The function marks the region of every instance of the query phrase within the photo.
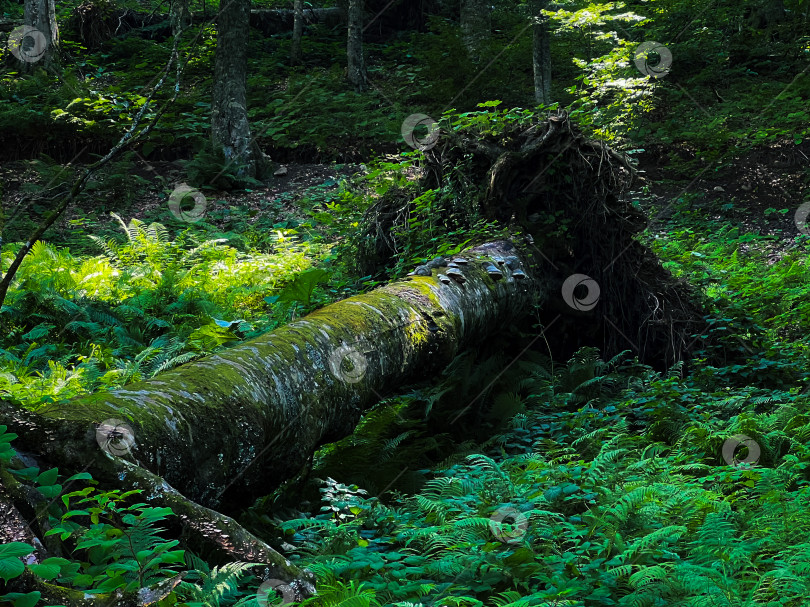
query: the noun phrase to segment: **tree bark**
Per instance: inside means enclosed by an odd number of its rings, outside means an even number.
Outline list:
[[[347,51],[347,76],[349,81],[354,87],[357,92],[363,92],[367,87],[367,72],[364,60],[363,51],[363,0],[350,0],[348,7],[348,28]]]
[[[547,105],[551,104],[551,67],[550,44],[550,34],[548,30],[548,19],[540,12],[546,6],[546,0],[540,0],[533,3],[532,9],[534,22],[533,29],[533,66],[535,98],[537,104]]]
[[[212,121],[211,134],[213,146],[223,149],[226,160],[237,175],[255,177],[263,171],[263,156],[252,136],[247,113],[246,86],[248,39],[250,11],[250,0],[230,0],[222,5],[217,21],[217,44],[215,56],[214,81],[212,99]]]
[[[747,19],[747,23],[750,28],[757,30],[766,29],[770,30],[775,25],[783,20],[785,16],[785,8],[783,0],[764,0],[766,1],[753,2],[748,6],[746,6]]]
[[[35,64],[48,69],[56,63],[58,50],[58,28],[55,16],[55,0],[25,0],[24,7],[24,23],[19,42],[19,49],[22,69],[29,72]]]
[[[300,64],[301,60],[301,43],[303,31],[303,23],[304,19],[303,10],[303,0],[294,0],[294,19],[292,36],[290,61],[293,66]]]
[[[490,6],[488,0],[461,0],[460,22],[463,42],[472,61],[480,61],[484,43],[491,37],[491,25]]]
[[[172,27],[172,35],[175,37],[181,36],[183,31],[191,24],[191,16],[188,4],[189,4],[188,0],[171,0],[170,9],[170,19]]]

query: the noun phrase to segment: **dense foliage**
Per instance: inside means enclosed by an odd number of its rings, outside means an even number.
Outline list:
[[[651,178],[632,195],[653,219],[643,237],[673,273],[697,286],[709,312],[692,360],[663,372],[637,362],[630,350],[606,362],[590,347],[566,361],[550,359],[542,342],[509,364],[530,338],[516,329],[479,353],[464,352],[443,374],[386,399],[365,416],[353,435],[318,451],[311,471],[235,515],[241,523],[318,576],[318,595],[305,602],[318,607],[747,606],[804,606],[810,601],[810,343],[810,239],[791,223],[808,190],[808,1],[785,0],[783,18],[769,22],[765,2],[726,0],[699,7],[683,0],[594,3],[572,0],[545,7],[552,28],[553,106],[534,104],[527,2],[495,0],[488,48],[498,61],[486,68],[466,56],[454,3],[436,3],[423,28],[371,36],[366,48],[373,87],[359,95],[344,82],[344,33],[313,25],[303,40],[304,66],[288,66],[290,34],[251,34],[248,105],[258,141],[275,162],[321,161],[328,169],[298,187],[267,192],[267,184],[235,175],[207,139],[216,30],[197,20],[185,35],[182,92],[147,140],[96,175],[75,205],[28,253],[0,310],[0,397],[33,410],[146,378],[275,328],[332,301],[373,287],[435,256],[502,233],[501,228],[467,212],[470,202],[448,189],[416,191],[423,155],[401,144],[402,117],[419,112],[435,116],[444,128],[496,133],[501,125],[564,108],[586,132],[639,159]],[[32,230],[49,213],[48,196],[64,194],[78,168],[67,161],[103,153],[126,131],[173,43],[160,23],[108,36],[94,47],[78,35],[75,0],[56,6],[63,37],[62,72],[0,73],[0,135],[4,207],[0,259],[4,273]],[[31,564],[33,546],[20,542],[0,545],[0,581],[30,576],[87,594],[132,591],[185,574],[157,605],[253,606],[286,600],[262,583],[251,563],[216,563],[179,546],[171,510],[149,507],[136,492],[102,489],[87,471],[65,478],[57,469],[11,468],[15,436],[0,425],[0,481],[34,485],[45,503],[35,515],[62,548],[62,555]],[[414,198],[395,234],[401,255],[383,271],[368,275],[361,262],[369,246],[368,215],[382,195]],[[668,78],[647,78],[634,66],[633,51],[642,40],[664,41],[673,55]],[[180,180],[206,194],[204,219],[184,222],[166,203]],[[158,3],[89,1],[98,11],[159,9]],[[39,594],[1,593],[0,602],[25,607],[41,604]],[[5,17],[21,18],[23,5],[0,1]],[[690,189],[696,173],[724,187]],[[192,11],[213,11],[211,4],[191,2]],[[265,0],[263,8],[287,8],[287,3]],[[4,45],[0,61],[13,65]]]

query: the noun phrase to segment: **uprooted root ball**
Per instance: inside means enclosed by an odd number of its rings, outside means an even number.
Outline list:
[[[391,189],[368,209],[361,257],[369,274],[384,267],[394,267],[419,230],[413,229],[414,210],[431,195],[431,221],[440,221],[445,233],[472,229],[483,221],[492,221],[514,233],[527,234],[533,241],[537,270],[552,276],[557,288],[543,303],[543,321],[555,324],[553,349],[563,356],[586,344],[599,346],[607,356],[629,349],[645,361],[662,368],[682,359],[697,344],[692,336],[703,329],[702,312],[690,285],[674,279],[651,251],[634,238],[647,225],[644,213],[632,204],[628,191],[637,176],[633,165],[622,155],[601,142],[588,139],[569,120],[565,113],[554,113],[545,120],[540,119],[498,123],[496,128],[477,122],[462,128],[443,128],[436,146],[426,151],[419,181],[408,187]],[[579,279],[566,280],[579,273],[591,280]]]

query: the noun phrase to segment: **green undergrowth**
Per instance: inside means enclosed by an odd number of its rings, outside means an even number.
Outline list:
[[[506,373],[499,357],[461,357],[442,375],[404,395],[388,399],[366,416],[352,436],[319,452],[312,476],[323,478],[322,501],[301,504],[304,516],[280,524],[297,550],[292,558],[316,571],[325,592],[312,603],[331,606],[350,601],[365,605],[575,605],[673,605],[682,606],[805,605],[810,598],[807,563],[810,551],[808,350],[804,334],[808,315],[806,241],[802,236],[788,246],[771,236],[758,236],[687,213],[668,225],[667,235],[649,240],[667,268],[698,286],[709,310],[703,335],[710,345],[689,362],[689,375],[680,366],[661,374],[623,357],[604,363],[593,350],[582,350],[566,366],[527,351]],[[244,520],[255,525],[269,504],[259,502]]]
[[[701,373],[712,373],[727,377],[729,381],[780,386],[790,385],[796,376],[810,379],[806,372],[810,351],[806,338],[807,327],[810,322],[810,263],[807,256],[810,244],[806,236],[800,235],[791,244],[770,235],[753,233],[735,226],[682,218],[664,234],[650,238],[651,247],[661,257],[664,267],[698,287],[710,306],[711,314],[707,317],[703,337],[713,337],[714,346],[697,353]],[[721,369],[723,360],[730,366]]]
[[[704,295],[710,313],[705,327],[711,348],[682,365],[660,374],[623,354],[603,362],[595,349],[582,349],[569,362],[553,361],[531,349],[512,360],[504,343],[458,357],[443,373],[384,401],[364,417],[352,435],[317,452],[308,485],[288,484],[237,515],[241,522],[318,575],[319,594],[307,603],[319,606],[629,606],[804,605],[810,598],[807,563],[810,556],[810,402],[806,346],[798,332],[807,317],[807,269],[802,238],[774,261],[775,241],[697,219],[684,210],[669,223],[667,236],[650,242],[670,270],[691,280]],[[18,290],[7,305],[30,306],[9,339],[26,344],[4,354],[6,392],[30,406],[150,374],[182,362],[125,337],[136,330],[147,336],[151,323],[168,335],[180,334],[191,356],[272,325],[263,306],[295,314],[328,299],[328,288],[318,287],[317,246],[291,237],[271,251],[243,253],[223,242],[197,242],[189,233],[167,241],[163,226],[130,222],[118,243],[99,242],[100,256],[74,260],[67,251],[39,244],[18,278],[32,290]],[[127,501],[90,490],[83,499],[88,514],[54,511],[55,523],[73,533],[63,539],[76,548],[66,558],[28,567],[30,573],[72,588],[119,589],[188,571],[187,578],[161,605],[262,605],[260,580],[245,563],[208,563],[187,551],[181,556],[166,533],[136,530],[138,517],[146,512],[133,494]],[[357,191],[342,190],[332,198],[315,195],[310,212],[357,219]],[[241,281],[205,282],[215,268],[223,278],[247,271],[253,281],[273,262],[279,271],[254,295]],[[20,478],[55,498],[63,490],[53,472],[28,470]],[[88,344],[99,352],[60,372],[58,354]],[[7,577],[21,569],[24,545],[0,549]],[[388,187],[403,175],[381,164],[365,187]],[[133,535],[157,561],[133,559],[120,543]],[[207,303],[197,315],[179,305],[193,294]],[[182,290],[184,277],[207,284],[204,294]],[[24,364],[54,358],[47,371],[24,372]],[[529,337],[517,334],[505,338],[514,348]],[[203,345],[201,330],[214,330],[213,342]],[[150,529],[172,515],[156,511]],[[56,326],[76,334],[53,340]],[[9,598],[21,605],[36,605],[31,597]],[[79,318],[68,322],[60,316],[76,311]],[[91,517],[100,498],[98,522]],[[128,310],[137,303],[144,315]]]
[[[42,559],[42,545],[17,541],[0,544],[0,604],[16,607],[33,607],[40,605],[71,607],[91,599],[101,603],[114,602],[148,603],[161,606],[214,607],[221,605],[238,605],[246,607],[267,607],[266,592],[263,605],[259,598],[257,577],[252,573],[253,563],[230,563],[212,567],[191,551],[178,547],[180,540],[167,537],[166,526],[175,522],[171,508],[150,506],[142,500],[142,490],[103,490],[87,471],[66,478],[55,468],[44,470],[34,467],[25,467],[11,444],[17,436],[0,425],[0,475],[7,491],[30,491],[40,499],[35,517],[27,522],[27,527],[40,529],[52,555]],[[35,579],[38,590],[21,592],[15,585],[25,577]],[[253,585],[253,590],[240,593],[236,590],[238,581]],[[166,589],[160,587],[179,574],[183,575]],[[243,595],[238,601],[220,601],[220,597],[229,597]],[[48,602],[43,597],[43,592],[51,598]]]
[[[808,416],[810,400],[798,387],[782,391],[727,387],[721,382],[681,378],[678,368],[664,375],[628,361],[599,362],[595,351],[584,350],[554,371],[548,362],[525,361],[517,393],[509,396],[523,411],[500,419],[501,428],[483,443],[469,446],[435,467],[415,470],[426,443],[414,436],[396,436],[374,444],[368,439],[397,424],[394,416],[377,414],[355,433],[354,445],[367,441],[365,472],[359,472],[356,457],[338,480],[326,479],[320,512],[281,524],[297,549],[292,558],[317,572],[325,592],[312,603],[334,606],[349,598],[365,605],[803,605],[810,597],[806,561],[810,551]],[[379,463],[392,458],[406,471],[420,473],[425,483],[416,491],[393,491],[377,496],[346,479],[380,472]],[[497,392],[489,407],[505,396]],[[456,411],[466,402],[455,400]]]
[[[91,235],[97,247],[97,255],[73,255],[68,249],[43,242],[36,243],[22,264],[0,314],[4,334],[0,348],[0,392],[18,402],[33,406],[100,389],[108,389],[155,374],[266,331],[341,295],[337,273],[329,291],[329,273],[313,266],[330,266],[329,250],[314,240],[303,240],[290,230],[278,229],[264,250],[235,248],[224,238],[201,239],[187,230],[170,239],[166,227],[158,223],[147,224],[134,219],[126,223],[116,215],[123,237],[106,239]],[[7,268],[20,243],[4,245],[2,267]]]
[[[426,444],[415,434],[371,444],[404,421],[378,412],[392,407],[407,416],[429,417],[428,402],[449,427],[470,402],[451,394],[458,380],[455,373],[436,383],[450,398],[421,398],[414,393],[382,403],[355,432],[354,444],[367,443],[368,451],[362,471],[347,460],[338,480],[323,474],[319,500],[300,505],[310,511],[280,522],[289,559],[317,573],[319,593],[307,605],[489,605],[598,606],[621,605],[804,605],[810,596],[807,563],[810,552],[810,447],[810,398],[798,385],[786,390],[728,387],[721,378],[683,378],[679,367],[664,375],[629,359],[627,353],[603,363],[594,349],[583,349],[564,365],[530,353],[516,374],[523,378],[508,395],[499,387],[465,414],[476,416],[491,433],[485,441],[458,443],[455,452],[436,464],[413,458]],[[243,563],[214,567],[189,554],[155,560],[147,575],[143,557],[127,566],[120,539],[136,535],[153,557],[176,545],[162,533],[143,534],[132,527],[145,515],[150,528],[170,514],[125,503],[120,495],[96,511],[92,505],[105,495],[87,489],[70,506],[87,510],[56,513],[64,522],[53,527],[80,548],[70,559],[49,562],[32,572],[74,587],[121,588],[142,576],[153,581],[191,567],[187,582],[160,605],[220,605],[255,604],[258,581]],[[400,491],[381,462],[390,460],[423,478],[419,488]],[[58,496],[57,476],[29,470],[21,477]],[[468,368],[484,377],[497,364],[480,359]],[[317,458],[314,476],[326,471],[327,452]],[[106,537],[104,549],[82,555],[99,537]],[[367,481],[359,486],[348,479],[364,475]],[[407,414],[400,402],[419,404]],[[7,561],[21,554],[0,551]],[[101,520],[83,520],[97,511]],[[343,443],[333,455],[341,458]],[[112,560],[122,566],[103,567]]]

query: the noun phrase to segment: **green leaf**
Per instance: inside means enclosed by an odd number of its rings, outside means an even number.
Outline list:
[[[66,481],[67,482],[75,480],[92,480],[92,474],[85,472],[80,472],[69,477]]]
[[[71,580],[78,574],[78,572],[81,567],[81,563],[68,560],[68,559],[60,557],[50,557],[41,562],[42,565],[47,565],[59,567],[60,572],[59,576],[64,579]]]
[[[56,483],[58,476],[58,468],[54,468],[41,473],[37,478],[37,484],[46,486],[53,485]]]
[[[126,582],[124,578],[120,574],[113,577],[109,577],[98,585],[95,589],[102,592],[111,592],[119,588],[126,586]]]
[[[57,484],[55,485],[41,486],[37,488],[42,495],[47,498],[55,498],[61,493],[62,489],[62,485]]]
[[[24,557],[34,552],[33,546],[20,542],[13,542],[0,545],[0,558],[15,557]]]
[[[71,510],[62,515],[62,519],[63,521],[71,517],[76,516],[89,516],[90,512],[86,510]]]
[[[28,341],[32,341],[47,336],[50,330],[54,328],[56,325],[42,323],[38,325],[32,329],[27,333],[21,336],[21,339]]]
[[[108,566],[106,570],[107,572],[122,571],[126,571],[135,572],[139,570],[140,566],[138,562],[130,560],[114,563]]]
[[[59,565],[55,564],[48,564],[43,563],[39,564],[35,564],[29,565],[29,569],[36,575],[45,580],[51,580],[58,577],[61,569]]]
[[[0,577],[7,582],[21,575],[25,570],[25,566],[19,558],[14,557],[0,558]]]
[[[0,597],[11,602],[14,607],[34,607],[39,601],[41,597],[41,593],[38,591],[34,591],[27,593],[9,593]]]
[[[77,587],[91,587],[94,581],[92,576],[88,574],[81,574],[72,579],[72,584]]]
[[[329,273],[321,269],[311,269],[301,273],[290,283],[282,290],[278,297],[277,301],[301,302],[309,306],[311,299],[311,295],[318,283],[323,282],[329,277]]]

